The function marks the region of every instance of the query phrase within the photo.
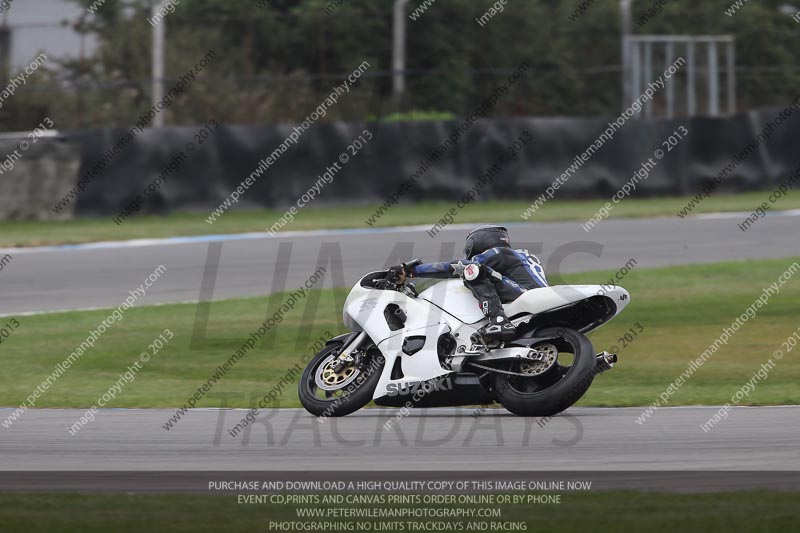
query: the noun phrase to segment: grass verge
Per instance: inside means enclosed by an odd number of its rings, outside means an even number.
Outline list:
[[[632,302],[619,317],[590,336],[597,350],[619,346],[620,363],[615,370],[598,378],[580,406],[619,406],[648,405],[748,307],[798,258],[631,270],[621,284],[632,293]],[[217,371],[267,317],[268,297],[214,301],[204,335],[195,335],[196,304],[180,304],[132,308],[37,401],[36,407],[90,407],[167,327],[176,335],[138,374],[108,407],[178,407]],[[314,291],[217,382],[197,407],[219,406],[224,396],[230,407],[250,407],[256,399],[270,390],[326,332],[342,334],[341,309],[347,289]],[[724,404],[798,328],[797,302],[800,297],[800,279],[792,279],[750,320],[669,400],[671,405]],[[108,315],[108,311],[85,311],[18,317],[19,326],[2,342],[3,371],[0,375],[0,406],[18,406],[86,337]],[[800,359],[786,356],[741,404],[745,405],[798,404],[797,384],[800,380]],[[566,283],[603,283],[613,272],[564,275]],[[289,387],[279,401],[282,407],[299,407],[295,386]],[[630,343],[619,339],[632,330]],[[272,314],[278,308],[274,302],[268,313]]]
[[[164,216],[136,216],[117,226],[110,217],[61,221],[0,221],[0,247],[27,246],[148,238],[253,232],[262,232],[277,222],[285,211],[271,209],[250,211],[230,211],[210,226],[205,220],[209,213],[175,213]],[[311,206],[303,208],[292,222],[284,227],[286,231],[370,227],[366,222],[376,209],[375,205],[361,206],[317,207]],[[407,225],[435,225],[454,204],[453,202],[424,202],[412,205],[396,205],[375,222],[372,227],[387,227]],[[515,202],[493,202],[472,204],[461,210],[455,218],[456,223],[524,222],[520,216],[531,203],[519,201]],[[629,198],[614,207],[610,218],[674,216],[689,202],[689,197],[670,197],[666,198]],[[594,200],[553,200],[546,203],[529,221],[534,222],[575,220],[585,222],[605,203],[606,199]],[[709,197],[694,210],[692,214],[729,211],[752,211],[765,200],[766,191],[732,195],[717,195]],[[775,209],[789,209],[800,208],[800,197],[791,196],[781,199]]]

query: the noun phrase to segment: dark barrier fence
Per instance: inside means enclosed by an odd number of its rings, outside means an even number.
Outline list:
[[[233,208],[286,207],[295,202],[345,152],[350,158],[319,195],[315,203],[381,203],[416,171],[418,184],[405,194],[403,202],[458,199],[494,164],[510,151],[508,147],[528,131],[533,139],[514,160],[503,164],[493,183],[480,197],[481,201],[492,199],[534,200],[608,129],[609,119],[531,118],[522,119],[486,118],[461,131],[458,122],[358,123],[323,123],[310,126],[249,188]],[[244,126],[208,125],[147,130],[125,139],[130,130],[121,129],[63,132],[69,145],[80,147],[80,171],[60,174],[70,187],[81,184],[62,209],[80,215],[117,215],[148,190],[147,197],[135,211],[213,210],[293,132],[295,125]],[[555,194],[559,198],[593,197],[609,199],[658,148],[664,149],[664,156],[646,180],[639,182],[633,196],[697,193],[729,164],[773,121],[774,131],[738,163],[718,190],[745,190],[771,187],[800,164],[798,111],[777,123],[778,109],[748,112],[727,118],[701,118],[666,120],[630,120],[618,129]],[[345,148],[367,128],[373,135],[362,151],[353,155]],[[689,133],[671,149],[661,144],[683,126]],[[451,136],[456,142],[442,154],[444,144]],[[437,149],[441,154],[435,161],[431,159]]]

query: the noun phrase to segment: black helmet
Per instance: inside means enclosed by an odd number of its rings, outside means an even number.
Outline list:
[[[471,231],[467,236],[464,249],[464,257],[469,259],[494,247],[510,247],[510,240],[507,228],[498,225],[488,224],[479,227]]]

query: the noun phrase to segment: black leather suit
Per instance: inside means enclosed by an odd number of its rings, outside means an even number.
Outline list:
[[[529,254],[527,250],[495,247],[473,257],[449,262],[425,263],[412,268],[410,273],[414,277],[437,278],[463,277],[464,267],[470,264],[477,264],[481,271],[475,280],[465,280],[465,285],[470,288],[477,300],[485,316],[492,318],[504,315],[502,304],[513,301],[527,290],[548,286],[544,271],[536,257]]]

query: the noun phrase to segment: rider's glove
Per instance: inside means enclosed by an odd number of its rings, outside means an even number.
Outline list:
[[[405,282],[406,278],[412,275],[410,267],[405,264],[394,266],[389,269],[389,278],[395,283],[400,284]]]

